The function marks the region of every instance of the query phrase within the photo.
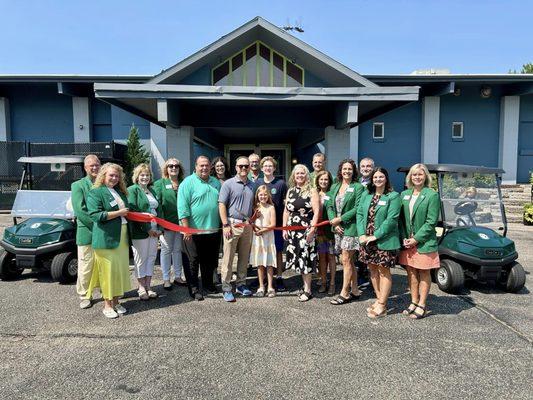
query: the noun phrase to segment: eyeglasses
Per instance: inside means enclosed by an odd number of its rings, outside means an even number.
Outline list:
[[[243,169],[248,169],[249,167],[249,165],[237,165],[238,168]]]
[[[179,165],[177,164],[170,164],[166,167],[170,169],[176,168],[179,168]]]

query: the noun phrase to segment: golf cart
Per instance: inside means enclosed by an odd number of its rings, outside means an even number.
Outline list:
[[[441,214],[437,234],[439,238],[439,256],[441,261],[440,268],[433,271],[432,277],[442,291],[453,293],[460,291],[464,284],[465,277],[481,281],[495,281],[498,286],[509,292],[518,292],[525,285],[525,273],[523,267],[516,261],[518,257],[514,242],[507,237],[507,221],[501,193],[501,183],[502,169],[464,165],[444,164],[427,164],[429,172],[436,177],[437,188],[441,202]],[[402,167],[397,171],[408,173],[409,167]]]
[[[53,280],[65,283],[74,281],[77,276],[77,249],[75,241],[76,233],[76,225],[70,201],[70,191],[46,190],[23,190],[27,176],[33,164],[49,164],[51,172],[46,174],[46,179],[51,180],[68,177],[72,182],[76,177],[68,175],[80,174],[79,169],[83,166],[84,156],[56,156],[22,157],[17,161],[26,164],[11,212],[14,221],[14,225],[5,229],[4,236],[0,243],[0,280],[10,280],[18,278],[26,268],[50,271]],[[31,189],[31,178],[27,185]],[[19,223],[18,218],[24,219]]]

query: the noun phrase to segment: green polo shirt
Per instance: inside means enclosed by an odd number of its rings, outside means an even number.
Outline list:
[[[179,188],[178,195],[178,213],[179,219],[187,218],[191,228],[206,229],[216,229],[220,228],[220,220],[218,208],[218,197],[221,186],[219,180],[211,176],[206,181],[202,180],[195,172],[184,179]]]

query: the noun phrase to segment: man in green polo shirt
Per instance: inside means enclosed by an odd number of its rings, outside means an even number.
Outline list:
[[[184,250],[189,259],[189,263],[184,263],[184,270],[190,295],[198,301],[203,300],[203,295],[199,288],[198,273],[201,270],[202,284],[203,290],[209,293],[217,293],[213,280],[213,273],[218,265],[218,260],[221,234],[218,230],[220,226],[220,219],[218,209],[218,198],[221,185],[217,178],[210,176],[211,166],[210,160],[205,156],[200,156],[196,159],[195,172],[183,180],[178,191],[178,216],[182,226],[200,229],[212,229],[217,231],[198,234],[184,234]]]
[[[93,223],[88,213],[86,202],[88,194],[100,169],[101,163],[96,155],[90,154],[84,160],[85,177],[71,184],[71,197],[72,205],[77,222],[76,237],[76,243],[78,247],[78,270],[76,290],[80,300],[80,308],[85,309],[91,307],[92,303],[91,298],[92,295],[87,297],[87,292],[93,271],[94,257],[92,246],[92,229]]]

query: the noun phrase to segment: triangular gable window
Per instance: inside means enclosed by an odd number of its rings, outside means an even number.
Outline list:
[[[260,41],[256,41],[245,49],[234,55],[212,69],[212,85],[249,86],[304,87],[304,69]]]

